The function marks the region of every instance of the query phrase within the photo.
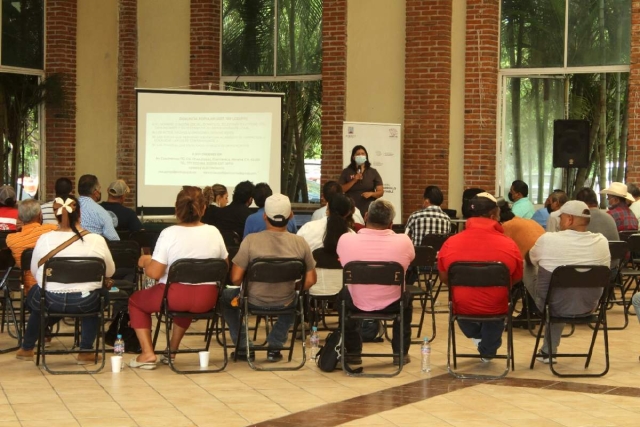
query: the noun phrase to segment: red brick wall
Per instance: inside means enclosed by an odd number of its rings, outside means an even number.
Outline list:
[[[220,20],[221,6],[221,0],[191,0],[190,13],[190,84],[193,89],[208,89],[208,84],[212,83],[212,89],[218,89],[220,76],[220,54],[221,32]]]
[[[77,23],[77,0],[46,0],[45,26],[46,36],[45,72],[47,76],[58,73],[63,75],[68,108],[64,111],[52,108],[46,108],[46,128],[45,132],[46,144],[46,157],[45,161],[46,169],[46,200],[51,200],[54,195],[55,180],[61,177],[67,177],[75,183],[76,108],[76,45]]]
[[[424,189],[428,185],[436,185],[441,188],[445,197],[444,207],[447,203],[449,164],[449,123],[451,63],[451,32],[452,6],[450,0],[434,0],[427,2],[420,0],[406,0],[405,86],[404,121],[403,193],[404,222],[411,213],[422,206]]]
[[[124,179],[131,190],[132,196],[126,199],[126,204],[134,207],[136,187],[136,98],[134,89],[137,83],[137,0],[119,0],[118,17],[118,75],[117,98],[117,135],[116,174],[118,179]]]
[[[466,31],[465,107],[464,174],[464,188],[480,187],[494,193],[495,189],[497,151],[496,147],[497,93],[499,54],[499,0],[467,0]]]
[[[343,168],[342,161],[342,124],[345,119],[346,109],[346,76],[347,0],[325,0],[323,4],[323,20],[322,41],[323,45],[322,62],[322,128],[321,132],[322,144],[322,165],[321,180],[322,184],[329,180],[337,180]]]
[[[627,171],[626,182],[639,184],[640,180],[640,0],[633,0],[632,5],[631,28],[631,46],[630,69],[629,87],[628,116],[629,124],[627,146]]]

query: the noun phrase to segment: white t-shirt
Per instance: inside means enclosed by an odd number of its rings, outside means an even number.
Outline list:
[[[547,220],[546,232],[559,232],[560,230],[560,212],[561,211],[557,210],[550,214],[548,219]]]
[[[607,239],[601,233],[581,232],[570,230],[566,230],[554,233],[546,233],[539,238],[529,253],[533,265],[542,267],[549,272],[553,272],[558,267],[562,265],[599,265],[610,266],[610,253]]]
[[[115,271],[115,266],[112,256],[104,238],[100,235],[91,233],[87,235],[83,236],[83,240],[77,240],[69,246],[56,254],[55,257],[96,257],[104,260],[106,268],[106,277],[111,277]],[[53,231],[44,234],[39,238],[34,249],[31,265],[31,271],[37,281],[40,287],[43,279],[43,271],[44,265],[38,267],[38,262],[50,252],[68,240],[75,235],[72,231]],[[60,293],[81,292],[87,292],[101,288],[102,282],[89,282],[74,284],[67,284],[48,281],[46,287],[47,291]]]
[[[311,220],[312,221],[318,220],[326,217],[327,205],[326,205],[316,210],[312,215]],[[360,211],[356,206],[355,210],[352,216],[355,223],[366,225]]]
[[[152,259],[167,266],[165,273],[160,279],[158,283],[166,283],[170,266],[177,260],[186,258],[205,259],[209,258],[226,259],[228,255],[224,241],[220,233],[216,227],[207,224],[199,226],[191,227],[177,225],[168,227],[161,232],[158,238],[152,257]]]
[[[640,219],[640,201],[635,201],[629,206],[631,210],[635,215],[636,217]]]
[[[297,235],[302,237],[306,240],[312,252],[313,250],[323,247],[323,240],[327,225],[328,216],[325,216],[317,220],[310,221],[305,224],[298,230]]]

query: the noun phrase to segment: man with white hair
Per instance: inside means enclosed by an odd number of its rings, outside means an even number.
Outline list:
[[[553,271],[558,267],[564,265],[601,265],[609,267],[611,258],[607,239],[601,234],[587,231],[591,216],[591,212],[587,204],[581,201],[574,200],[566,203],[560,208],[560,225],[561,231],[556,233],[544,233],[525,257],[527,262],[537,268],[537,273],[534,280],[524,284],[541,311],[546,300]],[[569,289],[556,290],[550,303],[551,316],[585,316],[593,312],[602,294],[602,289],[595,288],[589,289]],[[543,345],[536,359],[546,364],[550,363],[549,352],[549,344],[555,354],[559,343],[564,324],[551,324],[551,337],[545,334]]]

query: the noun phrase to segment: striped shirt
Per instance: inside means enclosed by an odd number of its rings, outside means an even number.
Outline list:
[[[58,229],[58,225],[46,224],[42,225],[36,222],[23,225],[22,231],[8,235],[6,240],[8,248],[10,249],[15,260],[17,266],[21,268],[21,257],[24,250],[35,247],[37,241],[42,234]],[[30,271],[30,266],[26,266],[24,273],[24,279],[25,295],[29,290],[37,282]]]
[[[41,210],[43,217],[43,224],[52,224],[57,225],[58,223],[53,210],[53,201],[51,201],[41,205]]]
[[[79,199],[81,224],[83,228],[91,232],[102,236],[109,240],[120,240],[114,226],[112,218],[106,210],[92,199],[86,196],[80,196]]]
[[[411,237],[414,246],[419,246],[423,238],[426,234],[443,234],[447,235],[451,233],[451,222],[449,216],[438,206],[432,205],[411,214],[406,224],[405,233]]]

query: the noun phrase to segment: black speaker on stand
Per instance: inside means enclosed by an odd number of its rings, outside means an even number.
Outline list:
[[[553,148],[553,168],[565,168],[565,189],[569,195],[571,185],[569,182],[571,168],[585,168],[589,166],[589,139],[590,125],[587,120],[554,120]]]

